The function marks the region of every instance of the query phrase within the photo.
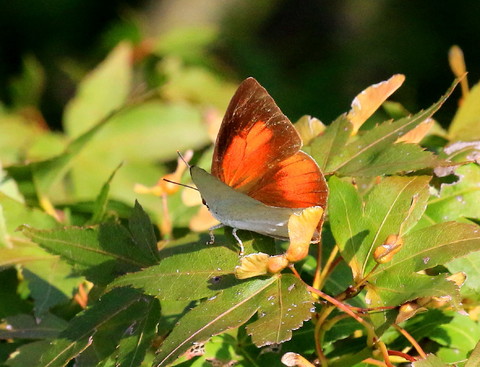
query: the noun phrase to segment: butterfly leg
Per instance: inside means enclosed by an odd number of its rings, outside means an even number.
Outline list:
[[[215,240],[215,238],[213,232],[215,230],[223,227],[225,226],[221,223],[219,224],[214,226],[210,228],[209,227],[210,241],[207,241],[206,245],[210,245],[214,244]]]
[[[238,238],[237,232],[237,228],[233,228],[232,233],[232,234],[237,241],[240,247],[240,249],[239,256],[243,256],[245,251],[243,243],[239,237]]]

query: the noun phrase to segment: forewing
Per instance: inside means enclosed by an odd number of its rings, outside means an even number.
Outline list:
[[[257,182],[270,170],[280,162],[296,154],[302,146],[301,139],[296,130],[287,117],[283,114],[267,91],[254,78],[248,78],[238,88],[229,105],[217,137],[212,164],[212,174],[228,185],[242,192],[250,192],[252,187],[258,187]]]

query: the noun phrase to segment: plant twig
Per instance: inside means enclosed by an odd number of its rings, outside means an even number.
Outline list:
[[[412,345],[422,358],[425,359],[427,356],[425,352],[424,352],[422,348],[411,334],[410,334],[403,328],[396,324],[393,324],[393,327],[399,331]]]

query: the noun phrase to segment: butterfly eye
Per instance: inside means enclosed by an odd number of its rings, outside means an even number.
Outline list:
[[[202,198],[202,202],[204,206],[205,205],[208,209],[209,207],[205,200]]]

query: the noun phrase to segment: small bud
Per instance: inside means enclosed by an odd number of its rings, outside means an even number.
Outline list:
[[[287,260],[291,262],[296,262],[305,258],[308,254],[309,246],[319,223],[323,218],[324,211],[322,207],[318,206],[303,209],[300,213],[295,213],[290,216],[288,224],[288,229],[290,244],[285,255]]]
[[[398,235],[392,235],[388,236],[384,243],[376,248],[374,252],[374,258],[377,263],[382,264],[386,263],[392,260],[393,256],[400,251],[403,245],[403,239]]]

